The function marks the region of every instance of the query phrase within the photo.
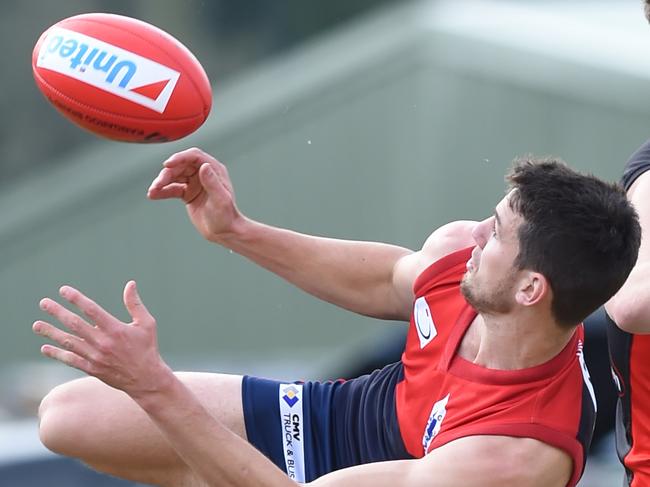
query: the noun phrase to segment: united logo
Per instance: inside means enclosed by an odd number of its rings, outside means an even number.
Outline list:
[[[37,62],[37,66],[57,72],[151,109],[163,114],[180,76],[179,72],[152,60],[92,37],[60,27],[55,27],[50,30],[39,51]]]

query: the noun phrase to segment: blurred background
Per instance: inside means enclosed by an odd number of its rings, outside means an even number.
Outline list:
[[[397,358],[406,329],[404,324],[379,322],[350,314],[313,299],[239,257],[203,241],[191,227],[179,202],[149,202],[144,195],[167,155],[190,146],[200,146],[228,165],[241,209],[252,218],[304,232],[344,238],[385,241],[418,249],[433,228],[455,219],[480,219],[489,215],[505,189],[503,176],[515,156],[528,153],[562,156],[571,166],[616,181],[626,158],[650,135],[650,57],[647,53],[650,35],[639,0],[482,0],[328,0],[246,0],[61,0],[54,2],[4,0],[0,34],[7,64],[0,74],[0,105],[6,118],[0,125],[0,275],[2,322],[0,345],[0,486],[131,485],[92,473],[74,462],[49,455],[38,443],[35,415],[39,400],[51,387],[78,375],[39,356],[41,341],[30,332],[41,296],[54,296],[63,282],[76,286],[125,319],[120,293],[126,280],[136,279],[145,302],[158,319],[160,347],[169,364],[178,369],[247,373],[282,379],[347,377]],[[30,70],[31,50],[42,31],[68,15],[97,11],[125,14],[153,23],[181,40],[201,61],[213,85],[213,110],[205,125],[185,140],[159,145],[131,145],[101,140],[64,120],[37,91]],[[581,487],[610,487],[621,483],[608,421],[602,422]],[[606,405],[611,403],[606,349],[594,347],[592,371]]]

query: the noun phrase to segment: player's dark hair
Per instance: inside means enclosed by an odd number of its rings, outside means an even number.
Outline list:
[[[617,292],[625,281],[636,262],[641,238],[641,230],[636,212],[627,199],[624,191],[620,185],[607,183],[593,176],[581,174],[571,169],[560,159],[527,157],[516,159],[512,169],[506,178],[513,190],[509,203],[514,212],[522,216],[523,220],[518,232],[520,250],[514,264],[520,269],[529,269],[543,274],[548,280],[553,291],[552,312],[558,323],[564,326],[570,326],[580,322]]]
[[[644,3],[644,10],[647,21],[650,22],[650,0],[645,0]]]

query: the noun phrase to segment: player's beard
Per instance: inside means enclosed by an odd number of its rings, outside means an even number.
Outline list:
[[[476,271],[469,271],[464,274],[460,287],[461,292],[469,304],[478,312],[484,314],[502,314],[510,312],[514,306],[514,291],[515,273],[511,270],[497,282],[490,281],[486,282],[479,282],[476,275]]]

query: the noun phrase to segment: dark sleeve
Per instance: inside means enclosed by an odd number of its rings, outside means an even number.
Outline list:
[[[625,166],[623,174],[621,179],[621,183],[627,192],[636,179],[642,174],[650,169],[650,140],[648,140],[629,158]]]

